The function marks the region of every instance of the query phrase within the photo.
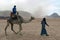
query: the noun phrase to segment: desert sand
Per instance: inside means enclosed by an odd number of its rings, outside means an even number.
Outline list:
[[[41,19],[36,19],[32,21],[29,23],[23,23],[22,26],[23,30],[22,31],[22,35],[18,34],[14,34],[11,30],[11,29],[10,25],[7,30],[7,32],[8,36],[5,35],[4,29],[6,26],[7,25],[6,20],[0,20],[0,40],[60,40],[60,19],[58,18],[56,19],[47,19],[47,24],[48,22],[49,26],[50,27],[46,26],[47,33],[48,31],[49,36],[42,36],[40,35],[41,31]],[[18,27],[20,27],[18,25],[14,25],[14,30],[17,31],[18,31]]]

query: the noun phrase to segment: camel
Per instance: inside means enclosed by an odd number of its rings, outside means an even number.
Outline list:
[[[23,17],[21,17],[20,15],[16,17],[18,18],[16,19],[15,20],[11,18],[7,19],[7,24],[5,28],[5,35],[7,35],[7,32],[6,31],[10,23],[11,25],[11,30],[16,34],[21,32],[22,28],[22,23],[28,23],[32,21],[33,19],[34,21],[34,17],[31,16],[31,19],[27,21],[28,20],[24,20]],[[13,25],[15,24],[18,24],[19,26],[19,31],[17,32],[16,33],[13,29]]]

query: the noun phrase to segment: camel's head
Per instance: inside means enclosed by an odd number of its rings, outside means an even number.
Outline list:
[[[35,18],[31,16],[31,20],[34,20]]]

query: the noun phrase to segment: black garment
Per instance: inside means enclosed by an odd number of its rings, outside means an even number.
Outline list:
[[[43,20],[41,22],[42,26],[41,35],[45,35],[44,34],[47,36],[48,35],[46,29],[45,30],[46,25],[48,25],[45,18],[43,18]]]

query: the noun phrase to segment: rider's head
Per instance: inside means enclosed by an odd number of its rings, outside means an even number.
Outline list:
[[[16,7],[16,5],[13,6]]]

